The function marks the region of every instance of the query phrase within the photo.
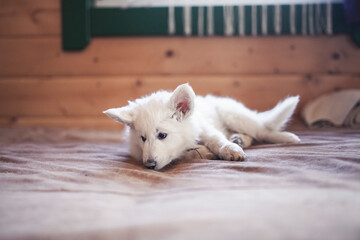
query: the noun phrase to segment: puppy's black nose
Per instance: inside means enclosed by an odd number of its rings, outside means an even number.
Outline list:
[[[148,159],[145,163],[145,166],[149,169],[155,169],[157,162],[156,161],[152,159]]]

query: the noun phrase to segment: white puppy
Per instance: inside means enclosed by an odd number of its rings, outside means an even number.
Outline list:
[[[192,88],[187,83],[177,87],[173,93],[165,91],[159,91],[131,102],[125,107],[109,109],[103,112],[114,120],[127,125],[130,130],[130,152],[133,157],[141,161],[147,168],[159,170],[174,160],[185,156],[189,149],[193,149],[199,144],[207,146],[202,148],[202,154],[209,150],[220,159],[229,160],[244,160],[245,154],[242,148],[250,146],[253,141],[276,143],[297,143],[301,140],[295,135],[281,130],[293,113],[299,100],[298,96],[288,98],[281,102],[274,108],[268,111],[259,113],[246,108],[243,104],[232,99],[212,96],[196,96]]]

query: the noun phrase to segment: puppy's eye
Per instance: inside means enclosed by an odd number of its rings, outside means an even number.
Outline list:
[[[167,134],[165,133],[159,133],[158,135],[158,139],[162,140],[166,138],[167,136]]]
[[[142,141],[145,142],[146,141],[146,137],[142,136],[141,137]]]

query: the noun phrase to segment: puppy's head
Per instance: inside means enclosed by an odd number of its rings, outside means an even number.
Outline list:
[[[127,125],[130,129],[130,151],[132,156],[137,159],[142,161],[147,168],[159,170],[183,154],[185,150],[192,146],[196,140],[198,128],[192,118],[195,100],[195,94],[192,88],[188,84],[184,84],[177,87],[173,93],[161,91],[145,97],[136,100],[125,107],[109,109],[103,112],[114,120]]]

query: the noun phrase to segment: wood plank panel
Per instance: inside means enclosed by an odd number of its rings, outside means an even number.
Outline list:
[[[22,37],[27,36],[44,36],[55,35],[60,36],[61,28],[60,22],[61,22],[60,0],[0,0],[0,36],[18,36]]]
[[[95,117],[89,116],[76,117],[70,116],[65,116],[45,117],[44,116],[38,117],[0,117],[0,127],[33,127],[37,126],[46,127],[52,127],[75,128],[84,128],[107,129],[121,130],[125,127],[123,125],[115,122],[110,119],[104,115],[105,116],[99,116]]]
[[[323,93],[345,88],[360,88],[360,75],[355,76],[339,75],[279,75],[255,76],[229,75],[223,76],[203,75],[199,76],[189,75],[178,75],[174,76],[134,76],[82,77],[24,78],[0,78],[0,117],[12,117],[63,116],[101,116],[103,110],[113,107],[118,107],[126,105],[128,101],[161,89],[174,89],[178,84],[189,82],[193,87],[196,93],[201,95],[210,94],[233,97],[243,102],[252,109],[263,110],[271,108],[280,100],[289,95],[301,95],[301,101],[299,109],[308,101]]]
[[[0,39],[0,76],[95,75],[174,74],[257,74],[332,73],[360,73],[360,49],[355,46],[348,37],[344,36],[323,37],[303,37],[215,38],[95,38],[85,51],[76,53],[62,52],[61,47],[61,42],[59,38],[50,38],[13,39],[5,38]]]

